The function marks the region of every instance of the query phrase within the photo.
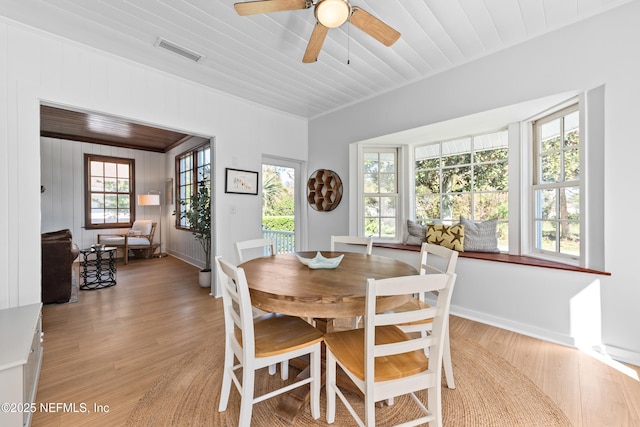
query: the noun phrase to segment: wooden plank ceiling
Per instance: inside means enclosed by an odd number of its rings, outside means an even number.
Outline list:
[[[119,118],[106,115],[68,110],[45,105],[41,105],[40,109],[41,119],[41,136],[76,141],[122,147],[163,153],[180,144],[191,137],[191,135],[174,131],[153,127],[132,122]]]

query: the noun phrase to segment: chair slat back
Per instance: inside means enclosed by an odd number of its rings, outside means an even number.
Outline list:
[[[248,260],[264,256],[277,254],[274,240],[269,238],[261,238],[238,242],[235,243],[235,249],[237,264],[240,264]],[[262,252],[255,250],[261,248],[262,248]]]
[[[242,350],[253,357],[255,354],[255,344],[253,322],[253,317],[248,286],[244,270],[233,265],[219,256],[218,255],[215,259],[222,291],[225,325],[225,332],[226,338],[240,360]],[[236,331],[237,329],[241,331],[241,341],[237,340]]]
[[[348,244],[365,246],[365,252],[368,256],[372,254],[372,246],[373,240],[371,237],[353,236],[339,236],[331,235],[331,250],[332,252],[336,251],[336,243]]]
[[[421,247],[419,270],[420,274],[433,273],[455,273],[458,256],[458,252],[454,250],[439,245],[427,243],[423,243]]]
[[[368,279],[366,294],[366,312],[364,325],[365,331],[365,375],[370,378],[364,379],[373,381],[375,361],[376,357],[395,355],[417,350],[425,351],[428,347],[428,353],[435,363],[429,365],[430,371],[437,368],[436,372],[440,372],[442,361],[443,347],[451,297],[456,275],[448,273],[407,276],[376,280]],[[376,326],[425,321],[432,320],[432,330],[431,335],[412,337],[405,341],[395,343],[375,344],[375,330]],[[424,294],[426,292],[438,292],[436,305],[433,307],[400,312],[378,312],[376,305],[376,297],[381,296]]]

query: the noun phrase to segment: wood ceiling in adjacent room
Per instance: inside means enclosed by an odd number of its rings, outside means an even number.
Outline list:
[[[41,136],[69,140],[143,150],[163,153],[178,145],[191,137],[191,135],[174,131],[138,124],[112,116],[68,110],[45,105],[41,105],[40,109],[41,117]]]

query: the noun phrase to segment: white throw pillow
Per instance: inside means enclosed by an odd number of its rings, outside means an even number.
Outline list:
[[[464,251],[475,252],[480,252],[499,253],[500,251],[497,245],[497,219],[489,220],[477,223],[469,220],[463,216],[460,216],[460,224],[464,226]]]
[[[148,235],[151,233],[152,225],[152,220],[136,220],[133,224],[131,230],[134,231],[139,231],[141,236],[142,235]]]

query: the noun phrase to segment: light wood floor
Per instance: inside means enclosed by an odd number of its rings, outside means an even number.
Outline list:
[[[209,290],[200,288],[197,283],[197,268],[170,257],[160,259],[132,260],[128,265],[118,264],[118,283],[115,287],[92,291],[79,291],[79,303],[45,306],[43,310],[44,357],[36,401],[47,405],[51,412],[38,411],[34,415],[32,426],[123,426],[138,401],[170,366],[202,341],[208,339],[222,340],[223,319],[221,301],[209,296]],[[559,405],[575,426],[640,426],[640,382],[580,351],[552,344],[453,316],[451,322],[452,333],[464,336],[484,346],[509,361],[528,376]]]

